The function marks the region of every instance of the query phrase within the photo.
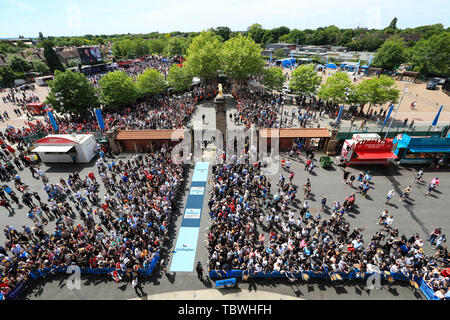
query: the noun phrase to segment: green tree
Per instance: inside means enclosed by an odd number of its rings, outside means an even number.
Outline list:
[[[397,24],[397,19],[395,16],[389,25],[388,28],[396,30],[394,29],[397,29],[396,22]]]
[[[339,42],[339,45],[344,46],[346,46],[352,41],[353,37],[353,30],[351,29],[346,29],[341,35]]]
[[[410,55],[409,60],[416,71],[423,73],[431,72],[446,75],[450,74],[450,32],[445,32],[431,37],[427,39],[420,39],[410,51]]]
[[[75,59],[70,59],[67,61],[67,65],[69,68],[78,67],[79,60]]]
[[[51,72],[54,72],[56,70],[64,71],[64,67],[58,57],[56,53],[53,49],[53,41],[51,40],[45,40],[41,42],[43,46],[44,50],[44,55],[46,62],[46,63],[50,69]]]
[[[225,42],[226,41],[229,39],[230,39],[231,33],[231,29],[228,27],[219,26],[218,28],[212,29],[212,31],[222,38]]]
[[[326,44],[331,45],[337,45],[339,41],[340,37],[340,29],[337,27],[333,25],[332,25],[330,26],[329,26],[324,29],[324,33],[326,34]]]
[[[181,37],[171,37],[167,42],[167,44],[164,51],[165,55],[169,56],[184,55],[185,55],[186,50],[188,45],[188,40]]]
[[[168,40],[166,39],[151,39],[153,40],[149,40],[148,43],[149,53],[154,54],[162,54],[164,51]]]
[[[403,40],[397,37],[391,37],[385,41],[385,43],[381,46],[377,52],[373,62],[374,66],[380,67],[385,69],[392,70],[400,65],[406,61],[406,53]]]
[[[396,103],[398,101],[400,90],[396,88],[395,81],[390,77],[382,74],[379,78],[377,77],[362,80],[356,87],[356,92],[358,97],[358,101],[363,104],[369,103],[369,107],[368,112],[372,106],[378,106],[383,105],[388,102]]]
[[[277,48],[274,52],[274,56],[277,57],[284,57],[286,56],[285,51],[285,50],[281,48]]]
[[[191,72],[188,67],[182,66],[184,67],[181,67],[177,65],[172,65],[170,68],[167,78],[168,85],[173,88],[175,92],[181,92],[187,90],[192,84],[193,77],[192,76]]]
[[[265,63],[261,55],[261,48],[259,44],[256,44],[254,40],[247,36],[239,35],[226,41],[223,46],[221,53],[222,57],[222,71],[229,77],[234,80],[241,81],[241,82],[246,80],[251,76],[261,74]]]
[[[193,76],[196,76],[206,81],[210,81],[217,77],[217,72],[219,69],[221,56],[220,55],[222,46],[218,38],[214,33],[204,31],[193,39],[187,50],[187,64],[192,72]]]
[[[302,65],[292,71],[289,87],[296,94],[302,96],[310,96],[316,94],[318,88],[321,82],[321,78],[315,70],[313,65]]]
[[[265,69],[264,68],[262,82],[265,86],[271,90],[278,90],[278,91],[282,89],[285,79],[282,69],[277,67],[273,67]]]
[[[260,24],[254,23],[256,24],[252,24],[248,29],[247,28],[248,34],[256,43],[262,43],[263,38],[265,33],[265,31]]]
[[[356,91],[355,90],[351,80],[346,72],[336,72],[335,74],[327,78],[324,84],[320,88],[318,92],[318,96],[323,100],[330,101],[335,104],[343,104],[348,103],[347,93]]]
[[[318,45],[326,45],[328,41],[328,37],[326,32],[322,29],[317,29],[313,34],[311,38],[311,44]]]
[[[138,94],[136,86],[132,78],[127,75],[124,71],[114,71],[107,74],[100,79],[100,89],[101,101],[106,107],[116,109],[124,107],[136,101]]]
[[[2,78],[6,85],[11,85],[13,84],[15,79],[17,79],[16,76],[17,76],[12,69],[8,66],[0,66],[0,77]]]
[[[42,74],[46,74],[50,72],[50,70],[48,66],[43,62],[39,60],[35,59],[34,59],[32,64],[35,71],[40,73]]]
[[[32,68],[31,64],[24,59],[18,56],[14,55],[9,57],[9,65],[11,69],[15,72],[29,72]]]
[[[50,92],[47,97],[45,103],[50,105],[57,111],[62,113],[77,112],[84,112],[87,110],[98,107],[99,103],[98,98],[96,94],[96,90],[82,73],[67,70],[64,72],[57,70],[55,72],[54,80],[49,81]]]
[[[162,93],[166,87],[166,82],[164,78],[159,71],[151,68],[147,68],[143,73],[138,76],[136,83],[137,90],[140,96],[148,96]]]

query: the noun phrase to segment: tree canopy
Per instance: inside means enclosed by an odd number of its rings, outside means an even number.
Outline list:
[[[54,80],[49,82],[50,91],[46,99],[45,103],[50,104],[52,108],[61,113],[74,112],[84,112],[87,110],[98,107],[99,103],[98,98],[96,94],[96,90],[82,73],[77,72],[73,72],[69,69],[64,72],[57,70],[55,72]]]
[[[46,62],[52,73],[56,70],[64,71],[65,69],[56,53],[53,49],[53,42],[50,40],[45,40],[41,42],[43,46],[44,50],[44,57],[46,61]]]
[[[322,99],[335,103],[340,104],[346,104],[349,100],[348,95],[355,91],[354,87],[351,80],[346,72],[336,72],[335,74],[327,78],[324,84],[320,88],[318,92],[318,96]]]
[[[187,60],[186,62],[192,72],[193,76],[196,76],[204,80],[209,81],[217,77],[217,73],[220,66],[220,58],[222,44],[214,33],[202,31],[199,35],[192,39],[192,41],[186,51],[187,53]]]
[[[405,46],[403,40],[397,37],[391,37],[383,44],[377,52],[373,62],[375,66],[390,70],[392,70],[396,67],[405,62],[407,58]]]
[[[151,68],[147,68],[143,73],[138,76],[136,83],[137,89],[140,96],[148,96],[163,93],[166,87],[166,82],[164,78],[160,72]]]
[[[126,106],[136,101],[136,99],[138,96],[138,92],[135,84],[132,78],[127,75],[124,71],[116,71],[105,74],[100,80],[99,83],[100,85],[101,101],[106,107],[118,109]]]
[[[400,94],[400,90],[396,88],[395,81],[390,77],[382,74],[379,78],[377,77],[362,80],[357,86],[356,90],[358,97],[359,103],[369,103],[369,110],[371,106],[378,106],[383,105],[388,102],[396,103],[398,100]]]
[[[414,47],[410,49],[410,60],[415,70],[424,73],[431,72],[446,75],[450,75],[450,32],[445,32],[431,37],[427,39],[421,39]]]
[[[261,74],[265,63],[261,55],[261,47],[257,44],[250,37],[240,34],[225,42],[221,51],[222,71],[233,80],[243,81],[247,80],[250,76]]]
[[[167,78],[168,85],[173,88],[175,92],[181,92],[187,90],[192,84],[193,77],[188,67],[181,67],[177,65],[172,65],[170,68]]]
[[[321,82],[321,78],[315,70],[313,65],[302,65],[292,71],[290,83],[289,85],[291,90],[296,94],[302,96],[306,96],[315,94]]]
[[[273,67],[265,69],[264,68],[262,82],[265,86],[271,90],[278,90],[278,91],[282,89],[285,79],[282,69],[277,67]]]

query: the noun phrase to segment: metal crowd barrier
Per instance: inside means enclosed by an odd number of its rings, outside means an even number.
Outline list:
[[[224,279],[227,278],[242,278],[245,276],[255,278],[270,278],[275,277],[279,278],[284,277],[309,279],[310,278],[326,278],[330,280],[331,274],[327,272],[318,272],[310,271],[294,273],[274,271],[272,272],[255,272],[251,273],[247,271],[239,270],[236,269],[227,271],[223,270],[213,270],[209,272],[209,277],[213,279],[220,278]],[[413,281],[418,284],[418,287],[428,300],[439,300],[439,298],[434,295],[434,292],[423,279],[416,276],[411,278],[402,273],[390,273],[387,275],[381,271],[380,276],[383,280],[390,277],[394,280],[401,281]],[[333,274],[337,274],[343,279],[367,279],[375,273],[362,273],[354,271],[347,273],[331,273]]]
[[[50,274],[61,273],[66,273],[68,266],[60,267],[52,268],[48,267],[41,270],[35,270],[30,272],[28,276],[32,279],[44,278]],[[4,296],[4,300],[14,300],[18,298],[26,288],[28,284],[28,280],[20,283]],[[80,268],[81,275],[82,274],[108,275],[117,269],[113,268]],[[146,269],[142,268],[138,271],[140,275],[146,276],[150,276],[153,272],[156,265],[159,260],[160,256],[159,251],[156,256],[152,260],[150,264]],[[119,271],[119,275],[124,272]]]

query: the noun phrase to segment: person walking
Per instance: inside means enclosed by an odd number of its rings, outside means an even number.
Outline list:
[[[423,176],[423,169],[420,169],[417,174],[415,178],[414,183],[419,183],[421,180]]]
[[[387,197],[385,204],[388,204],[389,202],[395,194],[393,189],[392,189],[388,192]]]
[[[196,268],[197,275],[199,280],[203,281],[203,272],[204,270],[202,265],[200,261],[198,261]]]

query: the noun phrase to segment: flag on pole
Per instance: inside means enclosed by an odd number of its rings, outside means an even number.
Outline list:
[[[372,62],[373,56],[371,55],[369,59],[369,61],[368,65],[370,66]]]
[[[105,125],[101,110],[102,109],[95,109],[95,115],[100,128],[100,129],[104,130],[105,129]]]
[[[270,64],[272,61],[272,51],[270,54]]]
[[[293,55],[294,51],[292,49],[291,51],[291,58],[293,58]]]
[[[442,110],[443,106],[442,104],[434,120],[433,121],[432,126],[433,126],[437,125],[438,119]]]
[[[388,120],[393,110],[394,106],[394,104],[391,105],[385,120],[382,126],[384,127]]]
[[[52,111],[47,111],[47,116],[48,114],[49,119],[54,130],[54,131],[58,131],[58,127]]]
[[[342,114],[343,110],[343,106],[344,108],[343,104],[340,109],[339,113],[336,119],[335,123],[338,123]]]

